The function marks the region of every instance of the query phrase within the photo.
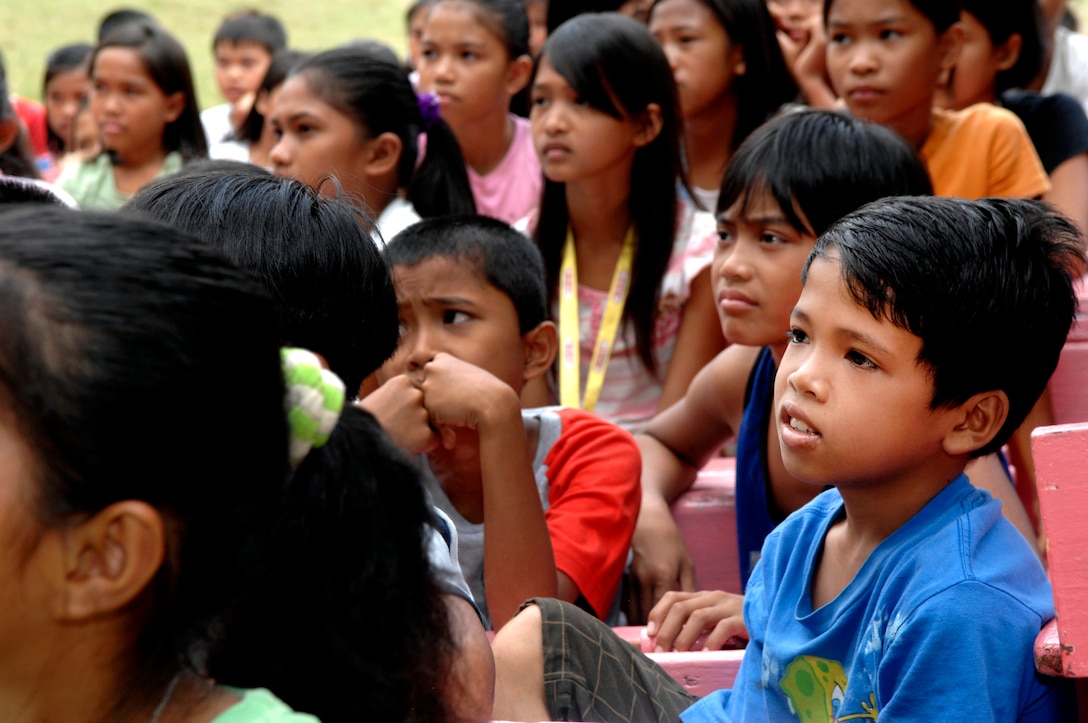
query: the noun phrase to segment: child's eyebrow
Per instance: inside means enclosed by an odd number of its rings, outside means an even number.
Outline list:
[[[449,296],[433,296],[431,297],[426,297],[422,300],[425,305],[437,306],[463,306],[474,307],[478,305],[471,300],[463,297]]]
[[[855,342],[859,343],[869,348],[882,355],[891,356],[891,353],[886,346],[870,335],[862,333],[852,329],[839,326],[833,329],[835,333]],[[807,313],[802,309],[795,306],[791,313],[791,321],[798,321],[804,323],[809,323],[811,319]]]
[[[907,19],[907,15],[891,15],[880,17],[872,21],[864,24],[869,27],[876,27],[885,25],[905,22]],[[827,25],[830,27],[845,27],[860,24],[847,19],[834,19],[829,17]]]

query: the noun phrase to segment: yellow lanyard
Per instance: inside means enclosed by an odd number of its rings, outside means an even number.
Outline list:
[[[619,327],[631,279],[631,270],[635,244],[633,229],[629,229],[614,270],[605,309],[594,346],[592,360],[586,381],[585,396],[580,399],[580,344],[577,271],[573,234],[569,230],[565,241],[560,278],[560,299],[559,330],[561,343],[560,386],[560,401],[563,406],[593,410],[598,400],[615,338]]]

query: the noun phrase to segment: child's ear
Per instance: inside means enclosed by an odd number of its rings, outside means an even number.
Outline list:
[[[529,81],[532,71],[533,61],[529,55],[521,55],[510,62],[508,67],[505,88],[506,93],[513,96],[525,88]]]
[[[525,380],[529,381],[542,375],[550,369],[556,357],[558,349],[558,336],[555,324],[550,321],[544,321],[533,329],[522,335],[522,339],[525,359]]]
[[[396,173],[400,160],[403,145],[399,136],[391,132],[384,132],[369,142],[369,154],[367,164],[367,172],[373,176],[384,175],[391,172]]]
[[[640,147],[645,146],[652,142],[661,132],[663,124],[660,105],[656,103],[649,103],[639,117],[635,119],[639,126],[639,131],[635,138],[635,146]]]
[[[145,590],[162,565],[165,553],[165,528],[162,518],[154,507],[142,501],[128,500],[110,505],[87,521],[63,531],[62,549],[63,595],[58,596],[54,613],[59,619],[78,621],[113,613],[129,604]]]
[[[958,419],[944,439],[944,450],[951,455],[968,455],[990,443],[1002,428],[1008,415],[1009,402],[1006,393],[999,390],[977,393],[955,409]]]
[[[20,129],[20,125],[18,119],[14,118],[0,120],[0,153],[6,152],[17,140]]]
[[[962,48],[964,37],[962,24],[956,22],[938,36],[938,55],[940,66],[942,72],[950,70],[955,66]]]
[[[994,48],[994,52],[996,61],[996,66],[999,71],[1004,71],[1008,70],[1014,66],[1018,60],[1023,46],[1023,36],[1018,33],[1012,33],[1003,44]]]
[[[183,91],[177,91],[165,97],[165,118],[167,123],[171,123],[177,120],[180,116],[184,109],[186,104],[186,98]]]

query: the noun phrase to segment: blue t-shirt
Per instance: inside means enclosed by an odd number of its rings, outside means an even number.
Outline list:
[[[827,530],[845,513],[838,490],[827,490],[780,525],[768,538],[745,595],[744,618],[751,637],[733,691],[717,691],[696,703],[681,716],[685,723],[708,721],[806,721],[886,720],[903,721],[1055,721],[1068,700],[1064,683],[1038,677],[1033,664],[1033,641],[1041,626],[1054,615],[1050,587],[1042,566],[1024,538],[1001,514],[1000,504],[960,475],[874,550],[853,579],[832,601],[813,611],[810,593]]]

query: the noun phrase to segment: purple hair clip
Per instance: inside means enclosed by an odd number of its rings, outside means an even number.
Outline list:
[[[429,130],[440,117],[440,107],[438,99],[435,93],[425,92],[417,94],[417,99],[420,112],[422,117],[423,127],[425,131]]]

